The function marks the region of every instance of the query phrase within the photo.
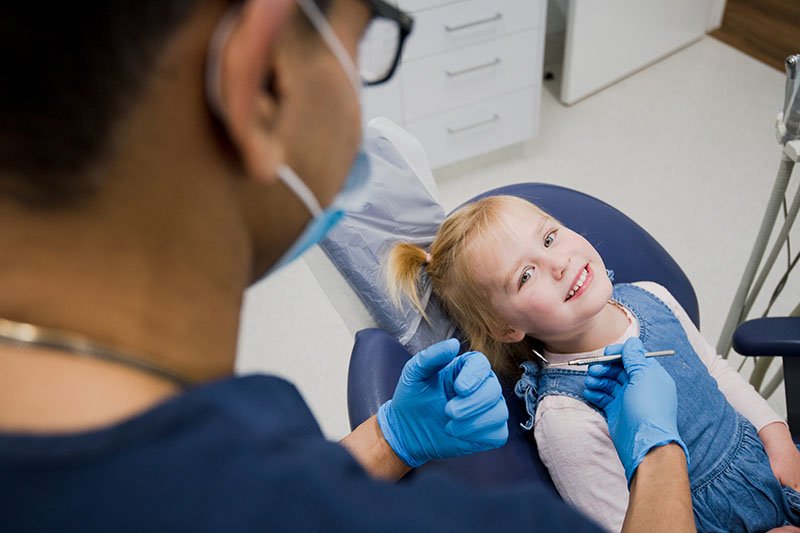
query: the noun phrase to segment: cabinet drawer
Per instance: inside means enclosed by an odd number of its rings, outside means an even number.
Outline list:
[[[402,76],[402,65],[392,78],[388,82],[378,85],[363,88],[361,96],[362,102],[362,125],[365,126],[369,120],[378,116],[384,116],[398,124],[403,124],[402,95],[402,84],[400,80]]]
[[[406,123],[405,128],[422,143],[426,150],[432,167],[438,167],[529,139],[535,134],[535,126],[538,122],[536,101],[539,102],[539,86],[497,98],[416,121]]]
[[[542,0],[469,0],[455,4],[450,4],[435,8],[415,16],[415,24],[414,29],[404,49],[404,57],[406,61],[428,56],[497,38],[508,34],[542,26]]]
[[[396,1],[389,0],[398,5],[401,10],[409,12],[415,12],[432,8],[447,4],[457,3],[461,0],[394,0]]]
[[[525,32],[429,58],[404,63],[402,79],[405,121],[414,121],[429,115],[525,87],[539,84],[539,74],[541,70],[541,33],[538,29]]]

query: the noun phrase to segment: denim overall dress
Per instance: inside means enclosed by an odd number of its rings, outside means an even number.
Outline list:
[[[739,531],[763,531],[786,524],[797,524],[799,516],[793,510],[800,501],[798,493],[788,488],[784,489],[772,472],[768,457],[753,425],[729,404],[706,367],[694,351],[680,323],[665,303],[644,289],[627,283],[614,286],[613,299],[629,310],[638,321],[641,339],[647,352],[674,348],[676,355],[657,359],[676,382],[678,401],[678,430],[689,451],[689,474],[695,520],[698,531],[728,532]],[[516,394],[525,401],[530,420],[522,427],[532,429],[537,402],[546,395],[563,395],[575,398],[591,406],[582,396],[585,371],[541,368],[534,361],[523,363],[524,373],[516,385]]]

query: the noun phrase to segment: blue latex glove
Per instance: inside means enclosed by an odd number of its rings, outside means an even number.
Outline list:
[[[623,345],[608,346],[604,352],[608,355],[621,353],[623,364],[594,364],[589,367],[583,396],[606,412],[611,437],[624,467],[629,486],[637,467],[652,448],[675,442],[683,448],[688,464],[689,456],[688,451],[678,432],[677,423],[677,397],[675,384],[671,377],[657,361],[645,357],[645,350],[639,338],[631,338]]]
[[[485,356],[478,352],[470,352],[457,356],[461,344],[455,338],[432,345],[414,356],[405,364],[393,398],[379,407],[377,419],[385,438],[397,455],[409,466],[417,467],[431,459],[465,455],[502,446],[508,438],[507,418],[508,413],[500,385]]]

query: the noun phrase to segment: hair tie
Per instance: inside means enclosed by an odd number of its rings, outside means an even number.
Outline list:
[[[426,264],[430,264],[432,260],[431,254],[426,252],[426,256],[425,261]]]

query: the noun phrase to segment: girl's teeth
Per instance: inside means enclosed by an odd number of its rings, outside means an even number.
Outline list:
[[[572,290],[576,291],[582,286],[586,279],[588,275],[588,272],[584,269],[581,274],[578,280],[574,286]]]
[[[571,290],[570,290],[568,294],[568,298],[572,297],[584,283],[588,275],[588,271],[584,268],[578,280]]]

